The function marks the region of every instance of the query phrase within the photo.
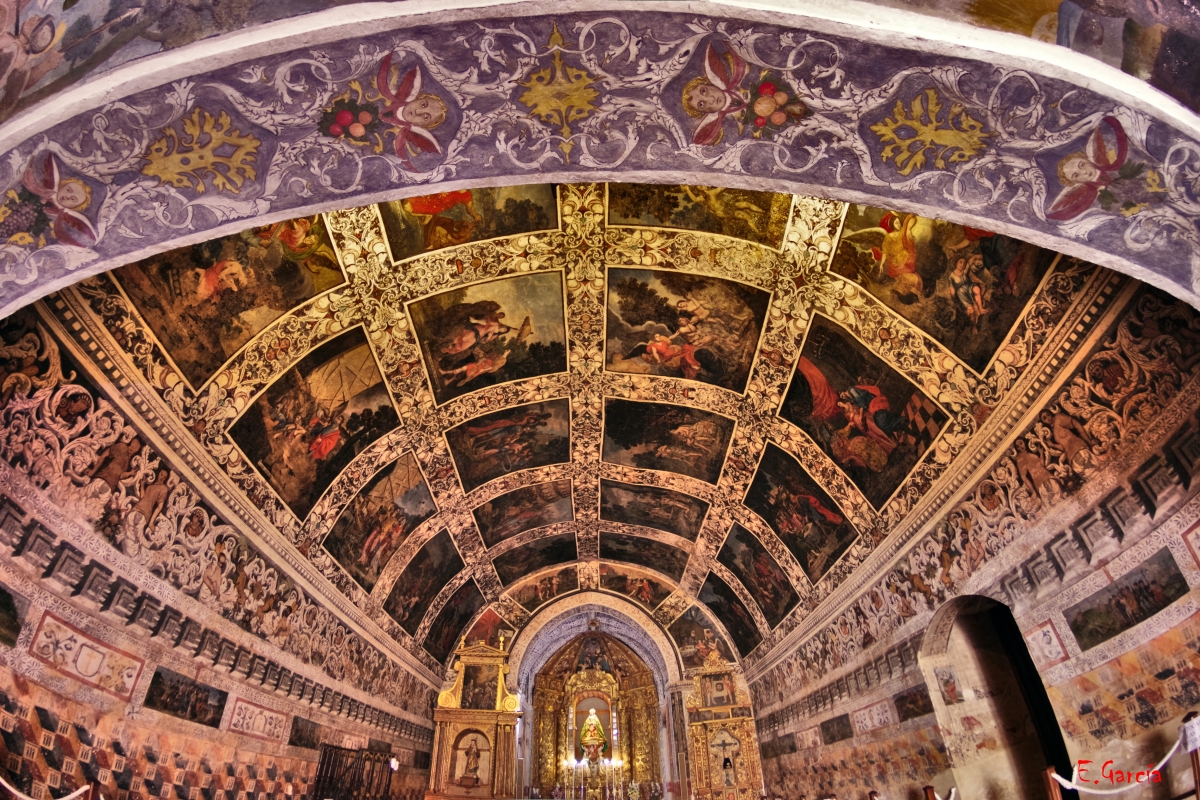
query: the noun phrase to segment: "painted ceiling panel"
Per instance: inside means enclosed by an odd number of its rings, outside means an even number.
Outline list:
[[[872,584],[985,463],[995,459],[1016,422],[1069,376],[1065,367],[1084,355],[1077,327],[1098,318],[1111,330],[1134,282],[1114,273],[982,231],[824,200],[698,187],[566,185],[449,192],[384,211],[372,206],[257,230],[151,259],[156,280],[135,301],[126,285],[134,267],[81,282],[44,305],[85,347],[91,372],[125,386],[146,427],[174,445],[199,478],[198,486],[230,509],[229,531],[254,530],[290,573],[318,588],[311,602],[356,625],[381,649],[398,648],[434,671],[461,637],[519,630],[562,598],[583,591],[607,592],[639,604],[670,632],[691,667],[710,649],[741,655],[751,669],[856,587]],[[327,262],[283,258],[278,231],[304,233],[342,276],[321,292],[283,296],[262,287],[329,272]],[[214,341],[243,327],[203,382],[189,379],[167,342]],[[174,302],[175,287],[196,287],[223,262],[197,312],[168,316],[142,310]],[[234,544],[199,550],[199,574],[218,587]],[[636,198],[658,222],[612,225],[612,197]],[[400,264],[388,213],[443,232],[410,237]],[[948,306],[955,316],[953,342],[930,328]],[[1036,478],[1029,454],[1047,453],[1031,440],[1016,458]],[[113,476],[125,457],[119,447],[98,474]],[[145,510],[148,483],[123,490]],[[117,520],[114,547],[129,549]],[[1114,394],[1126,378],[1111,366]]]
[[[205,46],[154,58],[93,85],[72,85],[135,40],[178,41],[243,25],[200,24],[170,4],[155,15],[142,6],[91,14],[104,0],[26,11],[26,22],[50,30],[63,15],[77,31],[28,56],[46,69],[13,74],[48,81],[21,99],[18,80],[1,102],[38,104],[0,127],[6,175],[5,313],[79,276],[95,274],[158,251],[274,221],[384,200],[384,248],[397,258],[561,226],[549,186],[491,189],[463,204],[455,198],[470,185],[525,182],[532,171],[555,180],[662,180],[814,193],[950,219],[1072,253],[1157,281],[1194,300],[1193,271],[1200,261],[1191,176],[1200,128],[1193,113],[1108,67],[1065,53],[889,10],[883,27],[858,25],[850,8],[758,11],[710,3],[702,11],[649,3],[570,11],[533,3],[408,15],[406,4],[367,4],[206,42]],[[604,218],[632,232],[659,229],[695,230],[781,252],[790,209],[781,195],[695,186],[618,190]],[[1093,55],[1143,75],[1186,100],[1194,100],[1193,25],[1184,11],[1085,8],[1073,0],[1063,7],[1062,43],[1088,50],[1104,24],[1131,33]],[[528,331],[531,357],[458,372],[451,362],[435,366],[433,389],[444,403],[461,385],[503,371],[544,369],[532,347],[552,331]],[[863,217],[858,245],[908,230],[923,269],[933,269],[925,246],[942,235],[880,211],[877,221]],[[925,7],[1029,32],[1032,15],[1046,37],[1055,11],[964,9],[951,2]],[[922,324],[945,326],[954,307],[901,284],[896,302],[912,297]],[[199,380],[241,340],[231,328],[220,349],[185,356]],[[278,283],[275,312],[327,286],[326,275],[312,285]],[[250,248],[268,261],[298,259],[308,233],[280,246]],[[1018,304],[997,298],[986,327],[998,327]],[[242,280],[231,265],[186,288]],[[272,313],[239,322],[242,332],[264,326]],[[612,267],[654,268],[653,261],[631,260]]]

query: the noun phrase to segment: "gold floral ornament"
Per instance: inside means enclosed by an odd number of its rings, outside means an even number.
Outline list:
[[[893,110],[894,117],[875,124],[870,128],[885,146],[881,153],[882,161],[893,160],[900,175],[906,176],[925,167],[929,151],[933,151],[933,165],[937,170],[945,169],[948,163],[964,163],[981,154],[986,147],[985,139],[993,135],[959,103],[953,103],[946,117],[942,118],[943,105],[936,90],[930,87],[914,98],[906,110],[902,101],[897,101]]]
[[[553,64],[530,74],[529,79],[519,84],[527,89],[520,97],[520,102],[529,107],[533,115],[550,125],[557,125],[564,140],[559,145],[568,162],[572,147],[570,123],[585,119],[597,109],[593,103],[601,93],[592,86],[596,78],[584,69],[580,69],[564,64],[561,49],[565,43],[555,23],[547,46],[553,50]]]
[[[253,181],[256,176],[254,164],[260,140],[233,128],[229,115],[223,110],[217,118],[198,107],[184,120],[182,136],[173,128],[165,128],[163,137],[153,143],[145,157],[149,163],[142,167],[142,173],[178,188],[194,189],[200,195],[206,191],[205,178],[209,179],[216,190],[236,194],[247,180]]]

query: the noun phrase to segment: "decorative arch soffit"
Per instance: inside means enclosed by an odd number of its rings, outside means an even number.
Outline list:
[[[516,636],[510,652],[510,680],[517,681],[509,690],[525,692],[527,697],[532,689],[533,678],[549,659],[571,640],[589,631],[588,623],[595,619],[601,623],[600,630],[624,642],[646,663],[653,673],[661,696],[665,698],[667,685],[681,680],[683,675],[677,653],[669,638],[655,620],[631,602],[595,592],[584,592],[561,599],[541,609]]]
[[[584,10],[537,2],[445,11],[415,2],[334,9],[212,39],[126,65],[32,108],[0,129],[0,180],[65,204],[41,241],[11,240],[0,248],[1,317],[57,288],[150,254],[288,217],[482,183],[613,180],[703,183],[819,195],[915,212],[1012,235],[1132,274],[1195,303],[1200,254],[1196,176],[1200,167],[1200,119],[1134,78],[1078,55],[1012,35],[989,33],[983,50],[977,29],[889,9],[882,24],[876,8],[848,3],[803,14],[769,5],[589,2]],[[1110,190],[1118,178],[1137,185],[1129,196]],[[354,121],[336,121],[352,105]]]

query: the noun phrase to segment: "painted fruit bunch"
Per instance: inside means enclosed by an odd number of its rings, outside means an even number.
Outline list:
[[[359,104],[350,99],[343,98],[337,100],[322,116],[320,130],[327,135],[339,138],[344,138],[363,143],[367,142],[370,134],[384,127],[379,119],[378,110],[373,104]]]
[[[807,107],[799,98],[789,94],[772,81],[767,79],[768,75],[764,73],[747,111],[747,121],[751,127],[756,138],[778,132],[790,124],[797,122],[809,114]]]

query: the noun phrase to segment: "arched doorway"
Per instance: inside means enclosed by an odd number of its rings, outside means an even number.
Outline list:
[[[663,782],[660,735],[660,702],[653,672],[637,654],[617,638],[593,629],[575,637],[552,655],[535,675],[532,703],[533,737],[531,783],[549,798],[556,787],[579,786],[587,781],[582,769],[573,764],[595,761],[602,763],[602,780],[612,786],[636,783],[642,787]]]
[[[919,660],[949,755],[955,783],[961,796],[1005,800],[1022,800],[1047,797],[1043,775],[1046,766],[1054,766],[1065,778],[1071,774],[1070,762],[1059,724],[1011,611],[1004,605],[987,597],[971,596],[952,599],[934,616],[923,640]],[[946,795],[948,787],[935,787]]]

